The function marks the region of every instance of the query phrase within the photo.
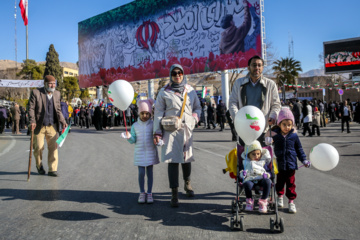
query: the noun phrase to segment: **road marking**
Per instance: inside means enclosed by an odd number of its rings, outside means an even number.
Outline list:
[[[0,157],[5,154],[9,152],[15,145],[16,141],[13,136],[9,135],[11,139],[11,141],[10,145],[6,147],[2,153],[0,153]]]
[[[209,151],[208,150],[196,147],[193,148],[195,149],[209,153],[217,156],[225,158],[224,157],[226,156],[222,155]]]

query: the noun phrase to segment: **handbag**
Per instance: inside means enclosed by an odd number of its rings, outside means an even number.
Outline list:
[[[164,130],[167,131],[174,131],[179,130],[182,126],[182,118],[185,107],[187,96],[187,91],[185,94],[183,103],[180,116],[167,116],[162,118],[161,120],[161,124]]]

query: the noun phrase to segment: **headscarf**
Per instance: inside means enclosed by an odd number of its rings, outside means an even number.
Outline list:
[[[183,93],[185,85],[187,81],[186,82],[185,74],[184,76],[183,74],[183,79],[181,83],[174,83],[172,79],[172,72],[175,68],[179,68],[182,72],[184,74],[184,71],[181,65],[177,64],[175,64],[171,66],[170,71],[170,85],[173,91],[174,90],[176,92]]]

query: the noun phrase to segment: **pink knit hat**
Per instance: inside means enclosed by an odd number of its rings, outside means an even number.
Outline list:
[[[138,105],[139,113],[145,111],[150,113],[151,115],[152,113],[152,108],[154,101],[153,99],[149,99],[145,100],[139,100],[137,104]]]
[[[294,126],[295,123],[293,114],[291,110],[287,107],[282,107],[279,113],[277,121],[277,125],[278,125],[282,122],[280,121],[287,120],[291,120]]]

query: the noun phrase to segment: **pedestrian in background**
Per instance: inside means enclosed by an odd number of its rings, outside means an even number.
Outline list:
[[[219,103],[217,107],[217,111],[219,119],[220,130],[218,131],[223,131],[225,126],[226,118],[226,113],[227,109],[224,103],[222,103],[222,100],[219,100]]]
[[[302,112],[303,120],[302,118],[303,124],[303,136],[305,136],[307,132],[309,133],[309,137],[312,137],[312,132],[310,128],[310,125],[312,121],[312,108],[308,101],[309,100],[304,99],[303,102]]]
[[[2,134],[4,132],[5,128],[5,124],[7,117],[7,112],[6,108],[2,105],[0,105],[0,134]]]
[[[19,126],[21,111],[20,113],[19,105],[16,103],[14,103],[12,108],[11,109],[13,123],[12,128],[12,133],[15,134],[21,134]]]
[[[214,122],[214,114],[215,104],[212,104],[210,103],[207,110],[208,112],[207,127],[207,129],[210,129],[210,123],[213,127],[214,130],[216,127],[215,123]]]
[[[343,133],[344,131],[344,125],[346,122],[347,132],[347,133],[351,133],[350,129],[350,125],[349,123],[351,119],[352,108],[347,100],[345,100],[341,106],[339,110],[339,114],[341,118],[341,129]]]
[[[317,136],[320,136],[320,126],[321,118],[321,114],[317,107],[315,107],[313,118],[312,125],[312,133],[313,137],[315,134],[315,130],[316,132]]]

